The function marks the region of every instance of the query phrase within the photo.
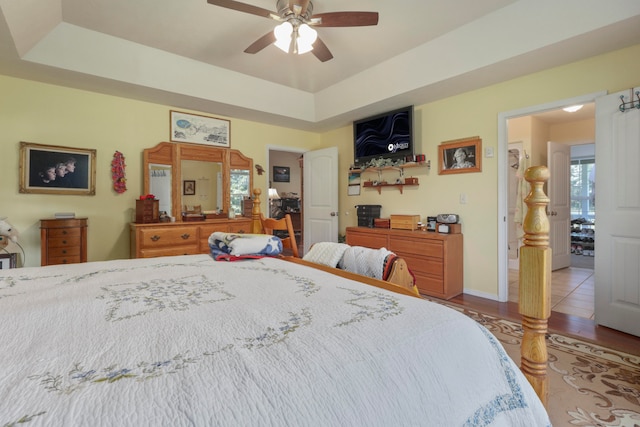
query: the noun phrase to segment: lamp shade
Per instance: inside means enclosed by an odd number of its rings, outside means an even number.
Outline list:
[[[268,195],[269,200],[279,200],[280,198],[279,193],[278,195],[277,189],[273,188],[269,188]]]
[[[313,49],[313,44],[317,38],[317,32],[307,24],[301,24],[298,30],[297,49],[299,54],[307,53]]]

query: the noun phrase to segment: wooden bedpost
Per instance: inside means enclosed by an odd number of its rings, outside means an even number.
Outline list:
[[[549,248],[549,222],[545,211],[550,200],[543,191],[543,186],[549,178],[549,170],[544,166],[529,167],[525,172],[524,177],[531,185],[531,191],[525,199],[528,209],[523,223],[524,235],[524,245],[520,248],[519,279],[519,311],[522,316],[523,337],[521,347],[521,369],[546,408],[547,403],[548,385],[547,372],[548,356],[545,338],[547,331],[547,324],[551,310],[550,297],[551,275],[551,248]]]
[[[261,191],[259,188],[253,188],[253,202],[252,213],[251,234],[262,234],[263,232],[262,225],[260,217],[261,211],[260,205],[261,203],[260,199]]]

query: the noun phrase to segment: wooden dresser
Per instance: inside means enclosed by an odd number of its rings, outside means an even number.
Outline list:
[[[74,218],[70,219],[40,219],[41,237],[41,266],[51,265],[75,263],[82,263],[87,261],[87,218]]]
[[[346,243],[353,246],[362,246],[376,249],[384,247],[405,259],[416,280],[416,285],[422,294],[445,299],[449,299],[463,292],[463,234],[443,234],[431,232],[359,227],[347,227],[346,232]]]
[[[135,223],[130,223],[130,258],[145,258],[175,255],[187,255],[205,253],[209,253],[208,239],[211,234],[216,231],[235,233],[251,233],[251,218],[243,217],[232,219],[192,222],[154,223],[141,224]]]

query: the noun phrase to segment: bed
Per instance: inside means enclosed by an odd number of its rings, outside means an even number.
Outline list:
[[[303,261],[271,257],[225,262],[203,254],[4,270],[0,271],[0,325],[4,351],[0,370],[0,421],[1,425],[130,426],[148,425],[243,426],[396,426],[405,425],[452,426],[463,425],[546,426],[551,425],[543,405],[525,376],[486,329],[462,314],[375,280],[334,274],[328,269],[317,269]]]

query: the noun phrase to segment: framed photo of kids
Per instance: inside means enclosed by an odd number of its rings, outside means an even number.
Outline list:
[[[24,142],[20,142],[20,174],[19,193],[26,193],[86,195],[95,195],[96,163],[96,149],[82,149],[67,147],[46,145]]]

